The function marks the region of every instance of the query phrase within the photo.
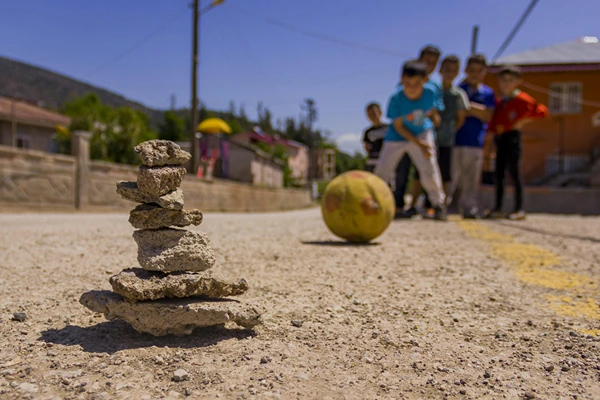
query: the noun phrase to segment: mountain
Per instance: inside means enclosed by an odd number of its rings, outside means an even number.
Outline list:
[[[39,67],[6,58],[0,56],[0,96],[12,97],[24,100],[52,110],[58,110],[67,102],[82,96],[90,92],[96,93],[104,104],[115,107],[126,106],[146,113],[155,125],[162,120],[163,111],[149,108],[140,103],[128,99],[121,95],[112,92]]]

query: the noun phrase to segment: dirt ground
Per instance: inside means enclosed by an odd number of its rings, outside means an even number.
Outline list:
[[[525,222],[395,221],[373,246],[351,246],[340,242],[327,231],[316,208],[297,212],[265,214],[206,214],[200,229],[210,236],[218,260],[213,270],[230,279],[246,278],[252,288],[239,299],[257,305],[263,312],[264,323],[253,332],[235,328],[202,329],[187,337],[156,337],[138,333],[121,321],[109,322],[78,304],[81,293],[94,289],[110,289],[109,276],[137,264],[133,230],[124,214],[0,214],[0,398],[5,399],[197,399],[305,398],[326,399],[518,399],[600,399],[600,217],[532,215]],[[27,314],[24,322],[12,319],[17,311]],[[175,370],[185,369],[180,382],[173,378]]]

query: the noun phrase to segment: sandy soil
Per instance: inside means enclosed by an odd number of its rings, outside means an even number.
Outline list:
[[[207,214],[199,229],[210,236],[218,259],[214,270],[231,279],[246,278],[252,288],[240,299],[257,305],[264,311],[264,324],[253,332],[240,329],[203,329],[188,337],[155,337],[138,333],[121,321],[108,322],[77,303],[83,291],[109,288],[108,277],[136,264],[136,248],[126,214],[0,214],[0,398],[87,399],[221,398],[226,399],[273,398],[363,399],[368,398],[424,399],[500,399],[505,398],[600,399],[600,298],[597,284],[600,280],[600,218],[533,216],[522,223],[503,222],[445,223],[430,221],[396,221],[374,246],[351,246],[338,242],[323,226],[318,209],[268,215]],[[495,233],[525,252],[522,258],[532,262],[528,254],[548,252],[562,256],[552,270],[590,280],[582,293],[552,287],[542,279],[538,285],[513,265],[514,254],[494,247]],[[562,312],[544,299],[569,296],[587,302],[586,311]],[[27,314],[26,321],[13,321],[15,311]],[[175,370],[187,371],[178,383],[174,378]]]

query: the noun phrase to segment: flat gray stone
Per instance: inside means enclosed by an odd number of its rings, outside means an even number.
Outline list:
[[[125,199],[140,203],[152,203],[166,209],[181,210],[184,205],[184,200],[183,191],[180,189],[175,190],[161,196],[156,196],[150,195],[139,190],[137,182],[121,181],[117,181],[117,193],[121,195]]]
[[[200,272],[211,268],[215,262],[214,254],[208,237],[204,233],[175,229],[160,229],[158,230],[138,230],[133,232],[133,237],[138,245],[138,261],[143,269],[154,271],[172,272],[181,271]]]
[[[256,308],[246,304],[231,300],[204,300],[196,298],[178,299],[168,299],[131,303],[118,294],[108,291],[91,291],[81,295],[80,303],[92,311],[104,314],[107,319],[121,319],[129,323],[136,331],[149,333],[155,336],[161,336],[171,334],[179,336],[191,334],[195,328],[219,325],[229,322],[233,322],[242,327],[250,329],[261,323],[260,314]]]
[[[243,279],[235,283],[205,272],[201,273],[176,272],[168,273],[149,271],[139,268],[125,269],[120,273],[111,277],[109,281],[114,291],[130,301],[138,301],[155,300],[165,298],[183,298],[195,296],[203,296],[213,298],[219,298],[240,295],[248,291],[248,283]]]
[[[134,150],[138,155],[142,161],[143,165],[149,166],[180,165],[185,163],[191,158],[191,154],[181,149],[179,145],[171,141],[163,140],[151,140],[142,143],[134,147]]]
[[[191,225],[201,225],[204,216],[200,210],[173,210],[165,209],[153,204],[141,204],[130,212],[129,221],[134,228],[139,229],[154,229],[167,228],[171,226],[184,227]]]
[[[137,183],[139,190],[148,195],[159,197],[178,189],[181,184],[182,180],[186,173],[186,169],[181,166],[170,166],[150,167],[142,165],[139,169]]]

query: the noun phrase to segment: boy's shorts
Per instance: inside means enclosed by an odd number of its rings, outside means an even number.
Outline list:
[[[441,175],[442,182],[446,183],[451,181],[451,161],[452,147],[437,147],[437,157]],[[420,179],[419,173],[417,169],[415,169],[414,177],[415,181]]]

